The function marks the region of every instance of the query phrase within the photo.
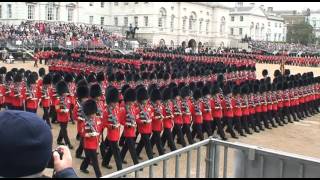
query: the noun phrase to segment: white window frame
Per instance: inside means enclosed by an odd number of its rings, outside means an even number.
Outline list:
[[[243,16],[240,16],[240,21],[243,22],[244,18]]]
[[[243,35],[243,28],[239,28],[239,35]]]
[[[100,5],[102,9],[103,8],[104,8],[105,3],[103,2],[102,1]]]
[[[104,17],[100,17],[100,25],[103,26],[104,26],[104,22],[105,18]]]
[[[230,34],[233,35],[234,35],[234,28],[230,28]]]
[[[73,22],[74,18],[74,8],[68,8],[67,12],[68,14],[67,13],[67,18],[68,22]]]
[[[149,25],[149,20],[148,16],[144,16],[144,23],[145,27],[148,27]]]
[[[114,25],[116,26],[120,25],[118,24],[119,20],[118,22],[118,17],[114,17]]]
[[[56,7],[56,20],[59,21],[60,19],[60,8],[58,7]]]
[[[12,18],[12,4],[7,4],[7,16],[8,18]],[[10,7],[10,8],[9,9],[9,7]]]
[[[94,16],[89,16],[89,24],[93,24],[94,18]]]
[[[234,22],[235,20],[235,16],[231,16],[231,21]]]
[[[127,27],[128,27],[129,23],[128,21],[128,17],[124,17],[124,26]]]
[[[174,21],[175,17],[173,14],[171,17],[170,28],[172,33],[174,30]]]
[[[53,8],[53,4],[54,3],[50,2],[46,5],[46,20],[50,21],[54,20]]]
[[[27,6],[27,19],[29,20],[33,20],[34,18],[35,10],[35,6],[30,4],[28,5]]]
[[[208,21],[206,21],[206,34],[209,34],[209,26],[210,22]]]
[[[138,27],[139,25],[139,17],[138,16],[134,16],[134,23],[135,27]]]

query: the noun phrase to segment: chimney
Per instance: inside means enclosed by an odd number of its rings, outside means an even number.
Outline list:
[[[273,7],[268,7],[268,11],[267,9],[268,12],[273,12]]]
[[[264,10],[265,10],[264,7],[264,5],[260,5],[260,8]]]
[[[253,7],[255,6],[255,3],[250,3],[250,6]]]

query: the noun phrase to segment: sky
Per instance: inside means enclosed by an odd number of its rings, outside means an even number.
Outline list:
[[[257,6],[263,5],[266,7],[273,7],[275,11],[276,10],[299,10],[297,11],[305,10],[308,8],[310,8],[312,10],[316,10],[320,9],[320,2],[244,2],[244,6],[247,6],[251,4],[249,3],[255,3],[255,5],[259,5]],[[236,3],[237,2],[219,2],[219,4],[222,4],[229,7],[234,7]]]

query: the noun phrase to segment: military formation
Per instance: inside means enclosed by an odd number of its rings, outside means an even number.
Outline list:
[[[83,160],[79,169],[85,173],[90,173],[87,169],[89,165],[93,166],[96,176],[101,177],[99,161],[100,154],[102,158],[101,166],[111,170],[110,162],[113,156],[116,163],[117,170],[121,170],[129,151],[134,164],[138,164],[142,160],[141,154],[144,149],[149,160],[157,154],[153,151],[155,145],[159,155],[176,150],[178,145],[183,147],[210,137],[215,137],[215,131],[223,140],[227,140],[227,132],[233,139],[274,128],[305,119],[319,113],[320,99],[320,77],[315,77],[312,72],[292,75],[288,69],[282,74],[278,69],[270,76],[268,70],[263,70],[263,79],[256,79],[255,70],[255,65],[251,60],[233,56],[217,57],[180,55],[159,53],[144,53],[126,56],[113,54],[109,52],[88,53],[84,52],[67,52],[61,51],[51,56],[47,61],[49,65],[49,73],[42,68],[37,72],[15,68],[9,71],[4,67],[0,68],[0,104],[3,109],[23,110],[35,113],[42,107],[44,113],[43,118],[50,127],[52,123],[59,123],[60,129],[57,144],[66,144],[72,149],[76,142],[70,142],[68,133],[68,123],[76,123],[78,145],[75,156]]]

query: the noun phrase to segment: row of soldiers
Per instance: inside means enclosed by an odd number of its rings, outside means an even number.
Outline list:
[[[107,81],[102,73],[86,77],[80,74],[76,76],[71,74],[53,73],[46,74],[43,68],[39,70],[39,75],[35,72],[14,69],[8,72],[4,67],[0,69],[1,78],[1,93],[4,104],[7,108],[23,110],[23,103],[18,105],[10,98],[14,97],[23,102],[27,102],[31,100],[25,97],[30,93],[37,105],[32,108],[25,104],[27,111],[36,112],[39,104],[44,108],[44,119],[50,124],[50,116],[53,122],[58,121],[61,127],[57,143],[72,146],[68,136],[68,121],[76,120],[80,144],[76,152],[80,159],[84,149],[86,156],[81,166],[81,170],[85,173],[90,161],[94,167],[97,177],[101,176],[96,152],[99,148],[103,159],[103,167],[112,168],[108,165],[113,154],[119,171],[121,169],[128,149],[134,163],[138,164],[141,151],[145,147],[149,159],[153,158],[152,146],[156,145],[160,156],[165,153],[165,146],[167,142],[171,151],[177,149],[175,141],[177,136],[177,143],[182,145],[193,144],[196,138],[203,141],[205,133],[211,137],[216,129],[222,139],[227,140],[224,129],[234,138],[238,138],[236,132],[242,136],[273,127],[282,126],[288,122],[297,121],[313,115],[319,111],[319,77],[314,78],[313,73],[291,75],[288,70],[283,76],[278,70],[272,83],[267,71],[263,71],[264,79],[260,80],[251,80],[238,84],[231,81],[227,81],[220,75],[217,81],[206,82],[201,79],[194,81],[176,83],[169,80],[164,83],[154,84],[133,83],[129,84],[114,82],[109,76]],[[137,147],[134,146],[139,134],[140,140]],[[11,96],[12,92],[21,96]],[[121,152],[118,145],[122,145]],[[188,143],[184,140],[186,136]]]

